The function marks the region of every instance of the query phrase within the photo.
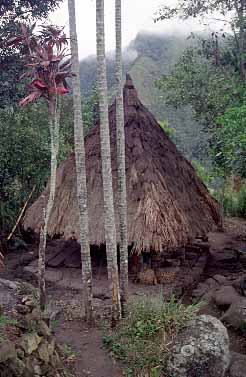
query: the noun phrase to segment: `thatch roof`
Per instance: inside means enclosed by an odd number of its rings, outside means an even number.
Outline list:
[[[160,251],[185,245],[196,237],[205,235],[219,219],[217,204],[196,174],[191,164],[183,157],[152,115],[143,105],[139,99],[130,77],[128,75],[124,91],[125,122],[126,144],[126,160],[128,215],[128,227],[129,245],[134,244],[138,252],[151,250]],[[62,163],[57,172],[57,187],[54,208],[51,215],[48,231],[50,235],[61,234],[66,240],[74,235],[79,239],[78,217],[76,197],[75,161],[73,153],[68,160]],[[100,151],[100,135],[98,123],[89,133],[85,140],[88,194],[89,227],[90,245],[100,245],[105,243],[104,228],[103,194],[102,185]],[[117,203],[116,131],[115,122],[115,103],[109,108],[113,181],[117,234],[119,240],[119,223]],[[47,189],[40,197],[27,211],[24,221],[24,227],[39,232],[43,212],[43,208],[47,195]]]

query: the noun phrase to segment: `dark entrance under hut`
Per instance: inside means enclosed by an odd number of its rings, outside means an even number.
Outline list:
[[[136,292],[147,289],[163,290],[163,295],[168,299],[173,293],[176,297],[180,297],[188,290],[195,287],[200,280],[206,266],[209,253],[209,245],[207,241],[197,240],[194,244],[176,250],[168,253],[144,252],[139,255],[133,252],[133,248],[129,246],[129,279],[132,291]],[[76,289],[82,289],[81,274],[81,263],[80,246],[76,240],[61,240],[54,239],[48,242],[46,260],[46,278],[48,282],[55,283],[61,286]],[[91,246],[92,272],[94,281],[96,286],[96,296],[101,297],[109,297],[107,271],[107,262],[105,245],[99,246]],[[30,265],[26,266],[24,270],[32,274],[37,275],[37,260],[34,260]],[[118,265],[119,263],[119,252],[118,254]]]

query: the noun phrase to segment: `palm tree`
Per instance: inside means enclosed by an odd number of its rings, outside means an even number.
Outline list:
[[[81,101],[80,76],[79,66],[78,45],[76,27],[75,4],[75,0],[68,0],[69,21],[70,31],[70,42],[72,57],[72,69],[75,74],[73,78],[73,96],[74,118],[74,134],[75,152],[76,166],[77,188],[77,196],[79,213],[80,229],[81,256],[82,264],[82,272],[83,288],[85,311],[85,316],[87,321],[91,321],[93,313],[92,308],[92,282],[91,263],[90,248],[88,238],[88,222],[87,199],[86,174],[85,159],[85,153],[82,116]]]
[[[104,18],[104,0],[96,0],[96,16],[97,38],[97,73],[98,77],[97,81],[98,85],[99,107],[100,119],[100,130],[101,148],[102,170],[104,201],[105,225],[105,233],[107,256],[109,278],[112,282],[112,299],[113,303],[112,310],[112,324],[114,325],[120,318],[121,314],[120,303],[119,284],[117,258],[117,248],[115,222],[112,180],[110,141],[109,129],[108,108],[108,98],[107,87],[106,68],[105,45]]]
[[[122,314],[124,317],[125,313],[125,308],[128,297],[128,251],[127,228],[127,212],[126,189],[125,159],[125,141],[124,118],[123,90],[122,81],[122,33],[121,4],[121,0],[115,0],[115,16],[116,38],[116,59],[115,72],[117,88],[116,97],[116,117],[117,139],[117,157],[119,201],[120,236],[120,278],[121,292]]]

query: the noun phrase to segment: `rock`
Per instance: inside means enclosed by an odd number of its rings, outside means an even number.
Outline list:
[[[34,368],[35,377],[37,376],[41,376],[41,370],[40,365],[34,365],[34,366],[33,370]]]
[[[30,319],[34,320],[32,321],[37,321],[41,320],[42,316],[42,313],[36,308],[34,308],[31,313],[30,315]]]
[[[226,329],[220,321],[214,317],[206,315],[202,315],[190,321],[177,337],[171,350],[167,366],[167,374],[173,377],[224,377],[230,363],[229,342],[228,334]]]
[[[26,358],[26,370],[25,372],[27,377],[30,377],[28,376],[34,377],[35,375],[35,370],[38,364],[38,362],[36,358],[32,355]]]
[[[221,285],[226,283],[226,278],[224,276],[220,275],[214,275],[213,278],[217,283]]]
[[[0,346],[0,363],[3,363],[7,361],[8,360],[15,358],[17,355],[17,353],[14,344],[8,341],[4,341]]]
[[[236,329],[241,329],[245,331],[246,325],[246,298],[242,297],[240,297],[238,301],[233,302],[229,309],[228,309],[222,317],[221,320],[225,322],[230,325]]]
[[[240,296],[233,286],[222,286],[219,290],[214,293],[214,300],[217,306],[225,306],[229,307],[231,304],[241,298],[240,297]]]
[[[42,339],[36,333],[32,333],[30,334],[25,334],[22,338],[20,344],[20,345],[23,349],[27,355],[31,355],[38,347]]]
[[[18,357],[11,360],[8,365],[9,370],[14,373],[14,376],[22,376],[25,370],[25,363]],[[12,374],[11,375],[12,377]]]
[[[15,306],[17,301],[16,297],[15,296],[12,291],[7,291],[6,288],[2,288],[2,290],[0,290],[0,304],[2,308],[11,307]]]
[[[46,363],[44,364],[48,364],[50,358],[49,345],[47,341],[42,341],[42,342],[39,347],[38,350],[38,354],[40,359]]]
[[[46,323],[42,320],[38,322],[36,327],[37,331],[37,333],[41,336],[46,337],[44,338],[49,338],[51,335],[51,330]]]
[[[24,353],[23,349],[17,348],[17,356],[21,359],[23,359],[25,356],[25,351]]]
[[[2,285],[10,289],[17,290],[18,287],[16,283],[12,281],[0,278],[0,285]]]
[[[245,377],[246,373],[246,356],[238,353],[233,352],[231,353],[232,361],[231,359],[231,364],[229,372],[229,376],[232,377]]]
[[[24,296],[22,299],[22,303],[26,305],[27,306],[32,309],[36,307],[36,304],[34,302],[32,297],[28,295],[29,296]]]
[[[29,312],[29,308],[25,305],[18,304],[17,306],[16,304],[16,309],[18,313],[23,314],[27,314]]]
[[[198,299],[200,298],[209,291],[209,287],[208,285],[204,283],[200,283],[194,291],[193,289],[192,295],[194,298],[198,298]]]
[[[208,278],[205,282],[205,284],[209,286],[209,288],[215,288],[219,286],[219,283],[213,278]]]
[[[37,294],[37,290],[32,284],[22,281],[24,282],[20,282],[18,286],[18,291],[19,295],[24,296],[30,295],[32,296]]]

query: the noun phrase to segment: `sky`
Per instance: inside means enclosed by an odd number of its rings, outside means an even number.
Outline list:
[[[161,4],[175,4],[176,0],[122,0],[122,20],[123,46],[126,47],[136,36],[139,31],[147,31],[155,33],[167,33],[178,32],[183,33],[191,31],[200,30],[202,26],[196,21],[188,22],[174,21],[176,20],[154,23],[154,15]],[[79,44],[79,54],[81,59],[96,53],[96,0],[76,0],[77,29]],[[106,47],[106,51],[113,51],[115,43],[114,24],[114,6],[115,0],[105,0],[105,25]],[[51,20],[54,24],[61,25],[66,25],[66,31],[68,34],[68,19],[67,0],[65,0],[61,7],[50,16]]]

